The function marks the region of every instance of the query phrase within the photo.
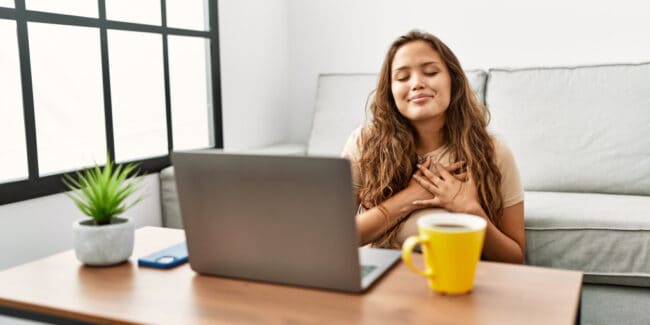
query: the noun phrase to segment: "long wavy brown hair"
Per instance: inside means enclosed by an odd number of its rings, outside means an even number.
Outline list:
[[[451,161],[466,161],[467,170],[477,185],[480,203],[491,221],[498,227],[503,213],[503,200],[500,192],[501,174],[494,161],[495,151],[493,141],[487,131],[487,127],[490,117],[488,109],[476,98],[458,59],[448,47],[434,35],[418,31],[412,31],[396,39],[390,47],[383,62],[378,80],[375,97],[370,107],[373,119],[362,131],[359,141],[361,156],[359,161],[361,173],[361,187],[357,194],[357,199],[364,207],[369,208],[376,206],[407,186],[411,177],[415,171],[418,158],[415,148],[415,129],[407,119],[399,113],[391,89],[391,65],[397,50],[405,44],[416,41],[425,41],[441,56],[449,71],[451,79],[451,93],[450,104],[446,111],[446,120],[443,130],[443,136]],[[371,243],[378,247],[398,248],[397,235],[406,218],[404,218]]]

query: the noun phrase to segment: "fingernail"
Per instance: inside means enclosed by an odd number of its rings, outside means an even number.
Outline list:
[[[415,165],[419,168],[423,167],[420,165],[422,164],[420,164]]]

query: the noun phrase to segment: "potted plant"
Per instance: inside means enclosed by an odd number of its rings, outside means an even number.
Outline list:
[[[126,260],[132,255],[134,236],[134,225],[131,219],[122,217],[122,213],[141,201],[142,196],[127,204],[126,200],[139,189],[142,179],[135,179],[138,173],[136,164],[119,165],[115,166],[108,156],[106,165],[102,169],[98,166],[76,173],[76,178],[67,174],[63,175],[63,182],[71,191],[66,193],[80,210],[84,214],[92,218],[75,221],[73,225],[73,240],[75,252],[78,260],[87,265],[100,266],[117,264]]]

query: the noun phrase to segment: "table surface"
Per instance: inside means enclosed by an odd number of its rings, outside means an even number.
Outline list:
[[[114,267],[86,267],[77,261],[73,251],[64,252],[0,272],[0,306],[8,308],[93,322],[194,324],[219,322],[232,323],[315,323],[336,324],[359,323],[365,324],[394,323],[495,324],[573,324],[578,308],[582,277],[581,272],[488,262],[480,262],[477,268],[474,288],[471,294],[456,296],[436,294],[429,289],[425,279],[412,272],[401,261],[365,294],[352,294],[200,275],[192,271],[188,264],[169,270],[161,270],[138,267],[137,258],[184,240],[184,232],[180,230],[152,227],[146,227],[136,231],[134,252],[129,262]],[[414,254],[415,263],[422,264],[421,255]]]

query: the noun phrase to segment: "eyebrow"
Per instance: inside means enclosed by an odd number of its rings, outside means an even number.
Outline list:
[[[435,65],[440,63],[436,61],[427,61],[429,62],[425,62],[419,65],[422,67],[428,65]],[[393,70],[393,72],[396,72],[409,69],[411,67],[407,66],[401,66]]]

